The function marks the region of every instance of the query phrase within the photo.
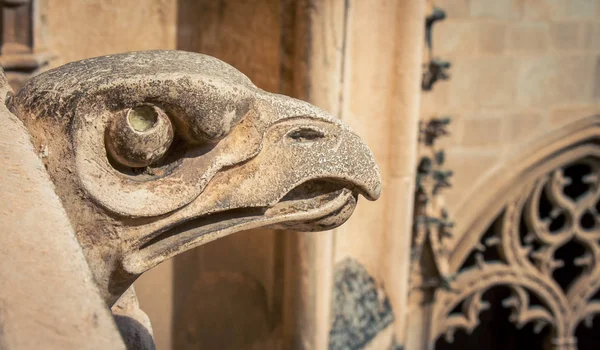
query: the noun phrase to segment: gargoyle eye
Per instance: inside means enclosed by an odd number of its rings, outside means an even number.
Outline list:
[[[297,142],[301,142],[304,143],[309,142],[313,142],[323,138],[326,136],[324,132],[316,128],[308,126],[302,126],[291,131],[286,134],[286,137],[290,140]]]
[[[145,167],[155,162],[164,156],[169,149],[174,137],[174,131],[171,121],[164,111],[155,106],[147,105],[141,105],[119,113],[110,121],[105,138],[106,146],[108,153],[112,159],[121,165],[129,167],[138,168]]]

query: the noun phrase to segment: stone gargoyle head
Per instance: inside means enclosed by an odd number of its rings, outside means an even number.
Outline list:
[[[99,57],[68,64],[37,76],[7,101],[10,110],[23,121],[41,155],[86,256],[105,301],[111,306],[143,272],[181,252],[238,231],[260,227],[269,227],[308,231],[328,230],[341,224],[349,218],[360,194],[371,200],[377,199],[380,192],[380,175],[370,150],[345,124],[310,104],[260,90],[243,74],[219,60],[205,55],[175,51],[146,51]]]

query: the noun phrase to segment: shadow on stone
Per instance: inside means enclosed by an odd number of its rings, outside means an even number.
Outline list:
[[[114,315],[114,319],[123,340],[128,350],[156,350],[152,335],[148,331],[143,325],[131,317],[119,315]]]

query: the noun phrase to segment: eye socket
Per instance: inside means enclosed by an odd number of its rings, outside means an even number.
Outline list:
[[[326,136],[324,132],[320,130],[313,127],[305,126],[301,127],[293,130],[287,133],[286,137],[296,142],[306,143],[307,142],[313,142],[323,138]]]
[[[158,120],[158,114],[156,110],[150,106],[145,105],[130,109],[127,113],[127,122],[131,129],[138,132],[145,132],[155,126]]]
[[[164,156],[167,152],[174,138],[174,133],[173,126],[168,116],[159,108],[155,106],[145,105],[141,105],[119,113],[109,123],[105,137],[107,152],[114,161],[121,165],[134,168],[140,168],[145,167],[155,162]]]

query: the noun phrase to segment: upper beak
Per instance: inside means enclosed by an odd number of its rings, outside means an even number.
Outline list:
[[[370,200],[378,200],[381,190],[381,176],[371,151],[358,135],[342,122],[308,103],[280,95],[266,94],[263,101],[267,103],[261,114],[264,123],[269,125],[263,139],[262,149],[256,156],[243,164],[226,170],[216,176],[206,188],[207,193],[220,193],[232,191],[225,201],[230,208],[235,207],[261,206],[266,207],[274,205],[293,189],[304,183],[315,180],[326,180],[339,183]]]
[[[285,156],[278,165],[285,168],[287,163],[289,178],[293,178],[296,186],[301,182],[309,181],[311,177],[329,178],[343,181],[352,186],[366,198],[370,200],[378,200],[381,190],[381,176],[372,153],[367,145],[345,123],[322,110],[306,102],[283,95],[265,93],[258,104],[267,104],[271,112],[262,114],[271,126],[270,133],[265,134],[265,145],[258,158],[274,160],[280,155]],[[299,130],[298,137],[303,138],[302,130],[321,132],[323,137],[310,139],[310,137],[295,143],[288,137],[284,137],[276,130],[279,126],[288,127],[295,124]],[[283,153],[283,148],[290,151]]]

